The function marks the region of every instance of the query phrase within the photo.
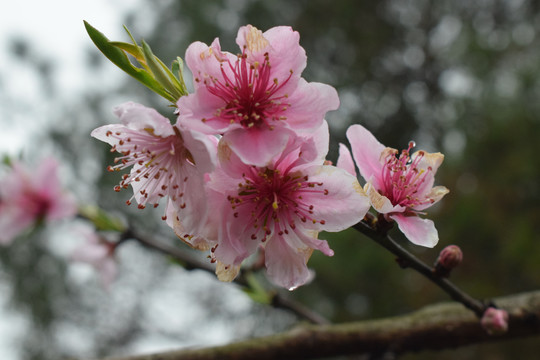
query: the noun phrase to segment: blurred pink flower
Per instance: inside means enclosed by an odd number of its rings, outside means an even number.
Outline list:
[[[48,222],[74,216],[77,210],[75,200],[72,195],[65,192],[58,177],[58,163],[52,158],[45,158],[37,168],[30,168],[18,162],[14,163],[11,170],[0,182],[0,244],[10,244],[14,238],[33,225],[42,220]]]
[[[88,264],[95,268],[98,272],[102,283],[105,288],[109,289],[117,274],[117,266],[114,253],[116,247],[114,243],[109,242],[100,236],[92,229],[86,227],[82,227],[77,230],[86,240],[74,250],[71,255],[71,260]]]
[[[305,283],[311,276],[306,264],[315,248],[329,256],[334,255],[326,241],[317,239],[319,231],[341,231],[361,220],[369,208],[369,201],[355,177],[336,167],[323,164],[328,148],[328,128],[325,121],[313,137],[291,139],[284,152],[274,157],[266,167],[259,167],[245,164],[227,147],[221,144],[218,150],[220,165],[211,176],[209,197],[215,211],[213,217],[219,224],[217,244],[212,250],[212,255],[217,262],[217,273],[220,280],[231,281],[235,277],[242,261],[262,245],[265,250],[265,264],[269,278],[277,285],[292,289]]]
[[[307,59],[304,49],[299,45],[299,34],[288,27],[283,26],[275,27],[263,33],[251,25],[240,27],[236,40],[241,52],[237,55],[221,51],[219,40],[215,39],[210,47],[198,41],[190,45],[186,53],[186,62],[194,77],[195,93],[181,97],[177,103],[179,111],[179,124],[188,128],[208,134],[223,134],[222,140],[245,163],[264,167],[287,146],[289,138],[299,132],[312,132],[320,126],[327,111],[337,109],[339,102],[336,90],[328,85],[314,82],[309,83],[302,78],[301,74],[306,65]]]
[[[481,319],[481,325],[484,329],[489,335],[502,335],[508,331],[508,326],[509,316],[507,311],[501,309],[497,309],[493,307],[489,307],[484,313]]]
[[[212,137],[173,126],[170,121],[155,110],[139,104],[129,102],[115,108],[115,114],[120,118],[121,124],[105,125],[94,130],[90,135],[113,146],[111,151],[118,151],[123,155],[115,159],[116,165],[108,167],[109,171],[119,171],[133,166],[130,173],[123,176],[119,185],[115,187],[116,191],[132,186],[134,194],[127,204],[134,198],[141,209],[150,204],[157,208],[160,198],[168,197],[167,206],[172,206],[187,232],[198,233],[206,216],[207,208],[204,185],[204,174],[212,170],[215,165],[216,139]]]
[[[445,157],[440,153],[430,153],[423,151],[418,151],[411,155],[410,152],[415,143],[410,143],[408,148],[399,153],[396,149],[385,147],[366,129],[360,125],[352,125],[347,131],[347,137],[351,145],[352,154],[362,176],[367,183],[364,188],[375,210],[396,221],[400,229],[411,242],[418,245],[429,247],[435,246],[438,241],[438,234],[433,222],[428,219],[423,219],[418,216],[422,211],[440,200],[449,190],[443,186],[433,186],[435,173]],[[345,146],[341,144],[338,165],[352,174],[356,174],[351,154]]]

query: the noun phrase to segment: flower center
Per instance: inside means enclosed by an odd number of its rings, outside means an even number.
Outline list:
[[[242,209],[243,214],[249,213],[254,231],[251,236],[254,241],[260,237],[262,242],[266,241],[268,236],[274,231],[277,235],[282,236],[295,229],[298,222],[303,223],[311,222],[325,224],[325,219],[314,219],[314,205],[310,204],[310,195],[315,193],[327,195],[329,190],[322,188],[323,183],[315,182],[310,182],[308,177],[298,173],[297,174],[284,172],[267,168],[259,168],[252,166],[248,174],[243,174],[243,182],[238,184],[237,196],[228,196],[232,209],[236,211],[233,216],[238,217]]]
[[[152,203],[155,208],[161,198],[168,196],[175,202],[184,196],[183,188],[189,177],[181,178],[181,167],[186,166],[194,166],[191,154],[184,146],[181,136],[175,129],[176,134],[165,137],[155,135],[153,129],[149,128],[140,131],[126,129],[124,133],[108,131],[107,135],[119,139],[119,143],[111,148],[111,152],[118,151],[123,155],[113,160],[118,165],[108,167],[108,171],[119,171],[134,165],[133,170],[128,174],[124,174],[119,185],[114,187],[117,192],[135,182],[141,182],[136,187],[140,195],[137,200],[139,209],[145,208],[147,202]],[[187,205],[182,201],[179,208],[183,208]],[[126,202],[129,206],[134,196]]]
[[[27,213],[31,214],[36,218],[40,218],[46,215],[51,207],[53,199],[46,193],[38,191],[29,188],[24,191],[24,195],[19,199],[19,206],[24,209]]]
[[[425,197],[418,197],[419,188],[426,180],[428,173],[432,171],[431,167],[424,169],[419,169],[419,164],[425,155],[424,151],[419,151],[416,156],[412,159],[410,152],[415,145],[411,140],[407,149],[402,150],[399,156],[397,150],[388,150],[385,159],[385,164],[382,170],[383,187],[381,193],[389,199],[393,205],[399,205],[411,208],[412,207],[430,202],[432,201]]]
[[[268,53],[264,53],[264,59],[262,63],[256,62],[252,64],[247,61],[247,56],[245,48],[243,54],[238,55],[236,62],[232,63],[228,60],[221,63],[221,79],[212,77],[204,82],[209,92],[223,100],[224,105],[217,110],[212,118],[201,120],[204,122],[217,119],[221,119],[231,123],[241,124],[244,128],[259,127],[265,126],[270,129],[274,128],[272,121],[287,120],[283,114],[291,105],[287,102],[288,94],[278,94],[292,76],[292,69],[288,78],[280,84],[277,78],[271,79],[271,68]],[[230,71],[229,75],[226,70],[227,65]],[[197,77],[195,81],[201,81]]]

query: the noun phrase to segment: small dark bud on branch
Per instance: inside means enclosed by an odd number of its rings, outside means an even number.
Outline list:
[[[442,250],[439,255],[435,263],[434,268],[434,274],[440,277],[449,277],[451,270],[458,266],[462,262],[463,256],[461,249],[455,245],[449,245]]]
[[[490,335],[502,335],[508,331],[508,314],[505,310],[489,307],[484,313],[481,319],[481,324],[485,331]]]

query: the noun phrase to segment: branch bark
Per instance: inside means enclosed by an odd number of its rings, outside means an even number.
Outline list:
[[[466,307],[473,311],[480,319],[487,307],[484,303],[474,298],[462,290],[447,278],[443,278],[435,274],[434,269],[423,262],[415,256],[396,243],[391,237],[386,234],[386,231],[379,231],[373,228],[368,223],[361,221],[353,227],[382,246],[395,255],[402,263],[418,272],[438,286],[448,294],[453,299],[461,303]]]
[[[370,354],[374,355],[389,353],[399,354],[422,350],[440,350],[490,341],[497,341],[540,334],[540,291],[536,291],[494,299],[499,308],[505,309],[510,316],[508,333],[498,336],[490,336],[481,328],[478,318],[470,311],[458,303],[444,303],[428,306],[415,312],[406,315],[382,319],[333,325],[304,325],[284,333],[266,337],[251,339],[227,345],[200,349],[187,349],[157,354],[126,357],[114,357],[106,360],[233,360],[256,359],[262,360],[279,359],[317,359],[332,356],[351,354]]]

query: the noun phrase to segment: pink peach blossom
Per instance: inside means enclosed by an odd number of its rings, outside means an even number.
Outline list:
[[[139,208],[144,208],[148,203],[157,208],[160,198],[168,197],[167,206],[173,206],[176,213],[182,220],[183,225],[187,231],[197,233],[206,216],[207,208],[204,185],[204,174],[212,170],[215,165],[215,150],[217,139],[192,131],[173,126],[170,121],[155,110],[136,103],[127,103],[115,108],[115,114],[120,118],[121,124],[105,125],[94,130],[90,135],[113,146],[111,151],[118,151],[123,155],[115,159],[116,165],[108,167],[109,171],[119,171],[133,166],[130,173],[123,176],[119,185],[115,187],[116,191],[132,186],[134,194],[128,204],[135,198]]]
[[[264,247],[267,273],[271,280],[278,285],[292,289],[305,283],[311,276],[306,264],[315,248],[331,257],[333,253],[326,241],[317,239],[319,231],[341,231],[361,220],[369,208],[369,201],[355,177],[336,167],[324,164],[324,158],[328,150],[328,129],[325,121],[312,137],[290,139],[284,152],[273,157],[268,166],[260,167],[246,164],[223,142],[218,149],[220,165],[211,176],[209,198],[215,203],[213,218],[218,223],[217,244],[211,251],[217,264],[217,275],[222,280],[230,281],[235,277],[242,261],[256,251],[259,246]]]
[[[48,222],[74,216],[77,210],[75,200],[72,195],[65,192],[58,177],[58,163],[52,158],[45,158],[36,169],[30,168],[18,162],[14,163],[11,170],[0,182],[0,244],[8,244],[21,233],[41,220]]]
[[[85,263],[91,265],[94,269],[98,271],[103,286],[107,289],[109,289],[117,274],[117,266],[114,253],[116,247],[114,243],[109,242],[100,236],[92,229],[85,227],[78,228],[78,232],[84,237],[85,241],[75,248],[71,255],[71,259],[72,261]]]
[[[287,146],[289,138],[300,132],[312,132],[320,126],[327,111],[337,109],[340,103],[334,87],[316,82],[309,83],[300,76],[306,65],[307,58],[304,50],[299,44],[299,34],[288,27],[282,26],[273,28],[263,33],[255,27],[248,25],[240,28],[236,41],[241,50],[238,56],[221,50],[218,38],[209,46],[200,42],[191,43],[186,53],[186,62],[194,77],[195,93],[180,98],[177,104],[179,111],[179,124],[188,128],[208,134],[223,134],[223,139],[237,156],[245,163],[264,167]]]
[[[502,335],[508,331],[509,323],[509,316],[508,312],[502,309],[498,309],[493,307],[488,307],[484,313],[482,317],[480,322],[483,329],[490,335]]]
[[[360,175],[367,181],[364,188],[375,210],[396,222],[401,230],[409,240],[415,244],[430,247],[436,246],[438,239],[438,234],[433,221],[418,217],[423,211],[438,201],[450,191],[445,186],[433,186],[435,173],[445,157],[440,153],[430,153],[423,151],[418,151],[411,155],[410,152],[415,143],[410,143],[408,148],[399,153],[396,149],[385,147],[366,129],[360,125],[352,125],[347,131],[347,137],[352,147],[352,156],[346,147],[341,144],[338,165],[350,173],[355,174],[353,158],[360,171]]]

